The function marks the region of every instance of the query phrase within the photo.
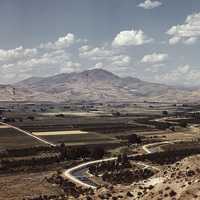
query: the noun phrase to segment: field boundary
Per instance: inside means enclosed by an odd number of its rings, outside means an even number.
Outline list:
[[[35,139],[39,140],[39,141],[49,145],[55,147],[56,145],[46,140],[40,138],[27,131],[21,129],[12,125],[2,122],[0,122],[0,124],[7,126],[10,128],[12,128],[18,131],[20,131],[20,132],[25,134]]]

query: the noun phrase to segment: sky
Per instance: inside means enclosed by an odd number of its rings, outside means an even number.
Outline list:
[[[200,0],[194,0],[104,0],[17,0],[0,0],[0,84],[11,84],[30,77],[42,77],[51,76],[62,73],[78,72],[89,69],[101,68],[112,72],[120,76],[133,76],[148,81],[181,86],[200,86],[200,61],[199,57],[200,45]]]

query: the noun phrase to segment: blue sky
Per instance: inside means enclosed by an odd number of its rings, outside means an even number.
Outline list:
[[[48,76],[61,73],[79,71],[87,69],[100,68],[109,70],[121,76],[133,76],[141,78],[145,80],[173,85],[182,85],[187,86],[200,85],[200,66],[199,62],[200,28],[200,2],[196,0],[117,0],[40,0],[0,0],[0,83],[12,83],[33,76]]]

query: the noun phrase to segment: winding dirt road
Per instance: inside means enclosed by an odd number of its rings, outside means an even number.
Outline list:
[[[116,160],[117,158],[118,157],[114,157],[110,158],[104,159],[92,161],[81,164],[66,170],[63,174],[65,178],[66,178],[79,185],[84,187],[89,188],[96,189],[96,186],[95,186],[91,184],[86,183],[82,180],[81,180],[72,173],[74,173],[85,168],[87,168],[92,165],[95,164],[104,162],[109,161]],[[155,143],[153,143],[151,144],[145,145],[142,147],[143,149],[147,154],[152,153],[151,149],[148,148],[152,148],[153,145],[155,145]],[[146,168],[153,168],[157,170],[160,170],[156,167],[155,167],[139,162],[137,164],[142,166]],[[157,142],[156,145],[160,145],[169,143],[173,143],[171,142],[159,142],[158,144]],[[130,158],[136,155],[130,155],[129,158]]]

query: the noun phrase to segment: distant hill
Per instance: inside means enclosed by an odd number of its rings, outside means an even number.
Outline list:
[[[14,99],[21,100],[19,99],[38,101],[70,101],[68,100],[77,101],[97,101],[101,102],[112,101],[141,101],[145,100],[158,101],[170,101],[174,102],[179,101],[195,101],[200,99],[200,92],[196,91],[192,91],[185,89],[180,89],[162,84],[152,83],[141,80],[137,78],[129,77],[122,78],[108,71],[101,69],[92,69],[94,70],[89,70],[78,73],[71,73],[61,74],[45,78],[37,77],[30,78],[22,81],[18,83],[13,86],[1,86],[0,90],[1,94],[5,94],[5,96],[1,95],[0,100],[10,100]],[[15,94],[11,93],[13,87],[16,91]]]

